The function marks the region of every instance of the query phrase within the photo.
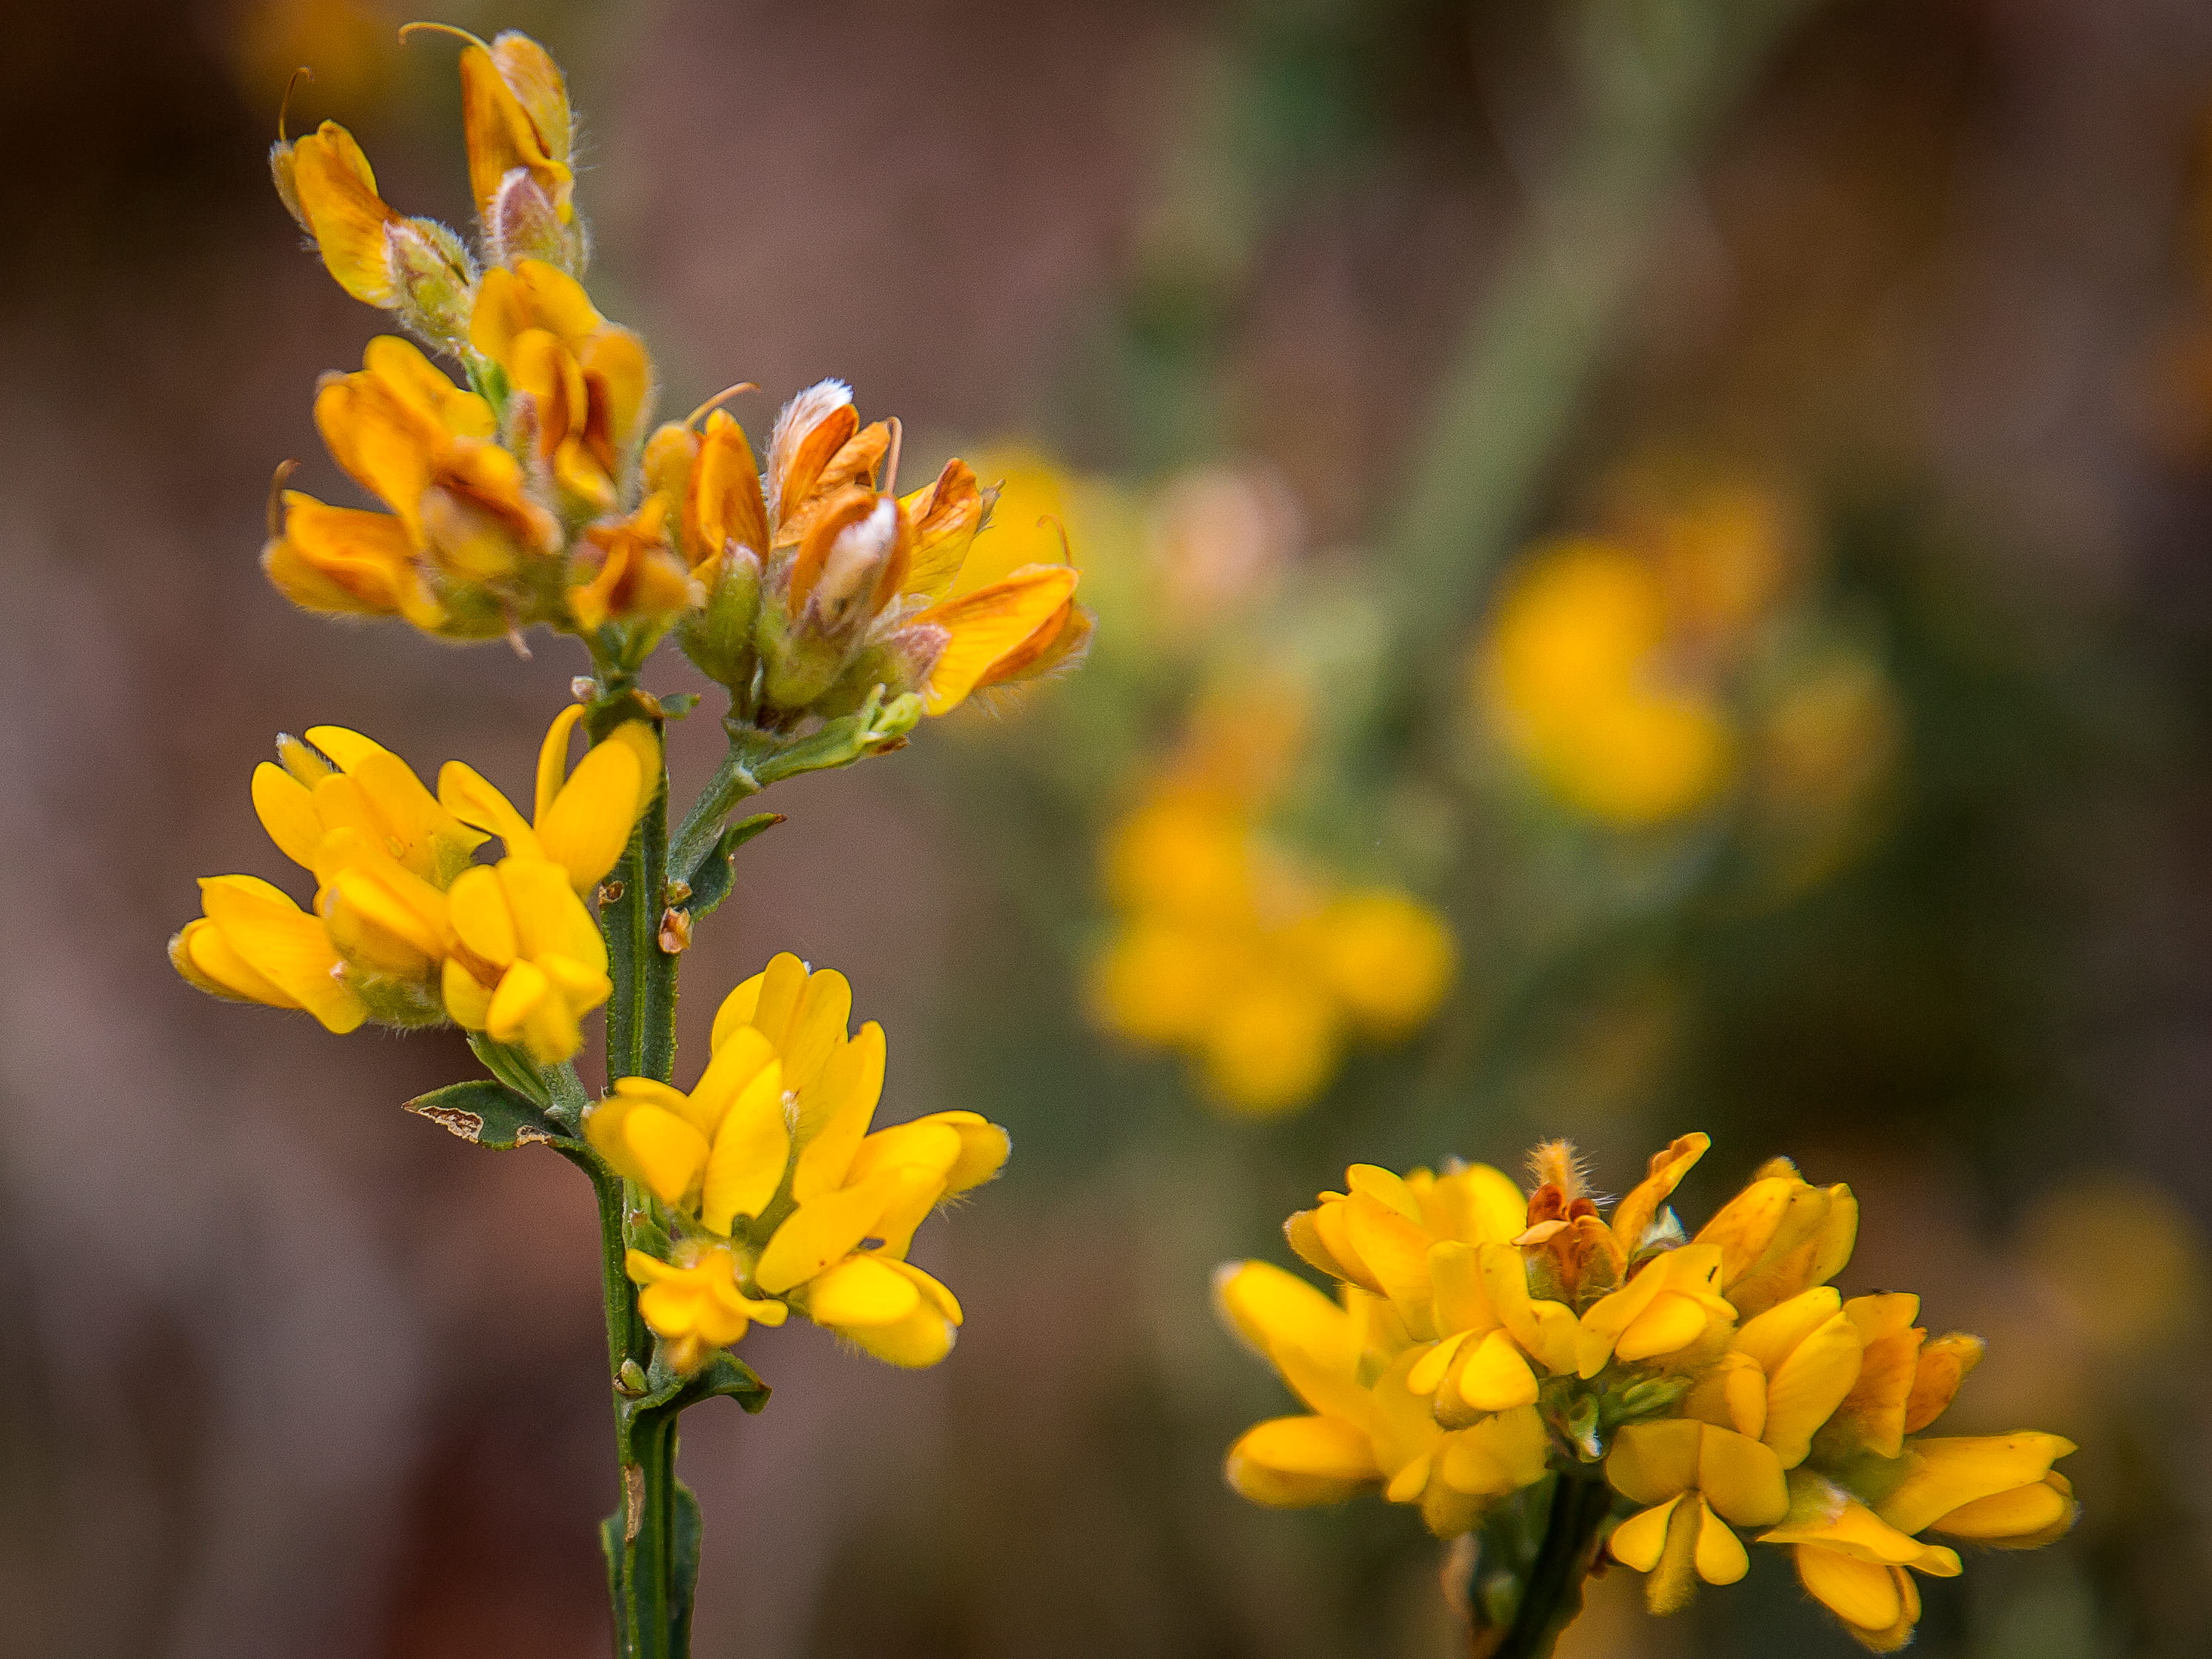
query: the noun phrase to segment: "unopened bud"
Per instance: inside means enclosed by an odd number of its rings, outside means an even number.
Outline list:
[[[1688,1390],[1689,1380],[1686,1377],[1652,1377],[1632,1385],[1614,1397],[1612,1416],[1616,1423],[1633,1420],[1665,1410],[1674,1405]]]
[[[696,573],[709,582],[705,605],[680,623],[678,638],[681,648],[695,665],[716,683],[734,689],[750,684],[755,664],[754,632],[760,609],[762,565],[751,550],[731,545],[717,562]]]
[[[841,680],[848,662],[852,642],[849,638],[829,635],[818,626],[811,612],[793,623],[777,606],[763,606],[757,626],[757,637],[765,672],[764,692],[769,703],[791,712],[813,708]]]
[[[394,295],[392,307],[407,326],[439,347],[455,347],[467,338],[477,277],[475,264],[459,238],[447,228],[427,218],[411,218],[391,223],[386,232]]]
[[[786,709],[811,708],[839,682],[869,625],[897,588],[904,573],[910,537],[895,499],[855,487],[834,498],[812,519],[784,579],[784,604],[763,606],[758,629],[769,702]]]
[[[825,634],[842,633],[857,619],[872,616],[880,601],[879,585],[899,537],[900,516],[896,500],[882,495],[866,514],[836,529],[821,561],[819,572],[805,599],[805,607]]]
[[[574,276],[583,275],[581,228],[562,224],[553,200],[527,167],[514,167],[505,174],[489,203],[483,227],[486,252],[495,264],[513,269],[522,259],[540,259]]]
[[[891,698],[920,690],[950,641],[950,633],[941,626],[924,623],[902,627],[873,641],[856,656],[831,691],[817,705],[823,714],[836,715],[858,708],[870,693],[880,685]]]

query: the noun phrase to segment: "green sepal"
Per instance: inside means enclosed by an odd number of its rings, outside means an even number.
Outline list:
[[[733,881],[732,855],[738,848],[765,830],[785,821],[785,814],[761,812],[726,827],[694,870],[676,874],[690,887],[690,896],[680,906],[696,921],[711,913],[732,890]]]
[[[659,1382],[664,1374],[657,1363],[651,1374],[659,1384],[655,1391],[634,1402],[630,1409],[635,1413],[660,1410],[677,1413],[714,1397],[732,1397],[749,1413],[757,1413],[766,1404],[772,1389],[747,1365],[725,1351],[719,1352],[709,1363],[687,1376],[672,1376]]]
[[[515,1091],[491,1079],[478,1079],[451,1085],[407,1102],[404,1109],[432,1121],[465,1141],[496,1150],[512,1150],[535,1143],[560,1147],[578,1146],[555,1121]]]
[[[701,694],[695,692],[679,692],[659,696],[655,700],[664,718],[679,720],[687,716],[697,705],[701,700]]]

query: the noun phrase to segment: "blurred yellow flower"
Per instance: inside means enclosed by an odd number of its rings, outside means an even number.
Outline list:
[[[1300,726],[1292,699],[1266,696],[1203,708],[1157,789],[1109,830],[1100,851],[1105,889],[1118,914],[1115,929],[1092,963],[1089,1004],[1104,1029],[1139,1044],[1183,1048],[1196,1063],[1208,1095],[1233,1111],[1265,1115],[1303,1106],[1328,1085],[1350,1041],[1401,1042],[1432,1015],[1456,974],[1456,945],[1440,916],[1411,896],[1391,889],[1339,887],[1266,842],[1258,818],[1286,774]]]
[[[1651,562],[1625,544],[1585,539],[1556,544],[1538,552],[1516,573],[1500,602],[1478,665],[1477,691],[1503,741],[1564,801],[1607,823],[1631,828],[1666,822],[1705,805],[1725,783],[1734,764],[1735,739],[1720,704],[1699,688],[1669,678],[1666,661],[1669,612],[1664,585]]]
[[[949,1110],[870,1133],[884,1075],[884,1034],[873,1021],[850,1034],[851,988],[835,970],[812,970],[787,952],[733,991],[717,1013],[707,1071],[688,1092],[644,1078],[623,1078],[584,1121],[586,1137],[603,1158],[664,1205],[673,1228],[672,1261],[632,1251],[630,1277],[665,1293],[640,1302],[672,1369],[688,1371],[742,1334],[748,1320],[779,1324],[787,1305],[877,1358],[903,1366],[931,1365],[950,1351],[962,1312],[949,1290],[905,1260],[916,1227],[941,1203],[996,1176],[1011,1147],[1006,1132],[971,1112]]]
[[[1920,1604],[1910,1572],[1956,1575],[1959,1554],[1923,1532],[1997,1547],[2034,1547],[2063,1533],[2076,1514],[2069,1486],[2051,1466],[2074,1449],[2059,1436],[1928,1437],[1982,1347],[1963,1334],[1928,1340],[1913,1295],[1842,1296],[1825,1282],[1849,1261],[1857,1215],[1847,1188],[1813,1187],[1778,1159],[1691,1238],[1668,1205],[1709,1141],[1692,1133],[1653,1157],[1646,1176],[1604,1218],[1571,1147],[1557,1142],[1536,1150],[1533,1193],[1480,1164],[1399,1175],[1364,1164],[1285,1225],[1292,1250],[1339,1284],[1335,1303],[1280,1269],[1251,1261],[1224,1269],[1216,1284],[1224,1318],[1273,1364],[1312,1414],[1262,1422],[1239,1439],[1226,1460],[1230,1485],[1257,1502],[1322,1504],[1376,1487],[1392,1502],[1417,1505],[1440,1536],[1468,1533],[1516,1490],[1554,1479],[1553,1512],[1587,1515],[1588,1542],[1643,1574],[1653,1612],[1678,1611],[1703,1583],[1734,1583],[1750,1568],[1741,1531],[1792,1553],[1802,1582],[1864,1647],[1887,1653],[1909,1640]],[[1563,1489],[1602,1479],[1614,1503],[1566,1505]]]

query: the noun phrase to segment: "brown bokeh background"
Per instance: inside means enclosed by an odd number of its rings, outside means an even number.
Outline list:
[[[550,1156],[471,1152],[396,1105],[473,1069],[457,1036],[352,1036],[198,997],[161,956],[205,872],[285,873],[250,818],[246,780],[276,731],[342,721],[431,768],[461,755],[514,790],[580,662],[549,639],[529,661],[294,612],[255,568],[270,468],[298,456],[307,489],[341,489],[308,422],[310,388],[380,326],[301,253],[261,161],[290,64],[317,64],[294,118],[353,125],[393,201],[466,219],[447,54],[389,44],[398,14],[311,0],[11,6],[0,64],[0,1653],[79,1656],[585,1656],[606,1641],[595,1527],[612,1491],[590,1209],[575,1171]],[[1986,1561],[1930,1595],[1928,1651],[2072,1659],[2200,1651],[2212,1622],[2196,1238],[2212,1209],[2212,904],[2207,357],[2204,112],[2212,105],[2212,15],[2182,0],[1834,0],[1787,33],[1676,193],[1522,534],[1571,516],[1609,457],[1646,441],[1696,445],[1793,472],[1911,637],[1917,798],[1889,864],[1808,919],[1719,934],[1689,976],[1703,1009],[1665,1081],[1571,1123],[1615,1172],[1692,1122],[1735,1135],[1692,1206],[1774,1150],[1860,1188],[1867,1218],[1854,1287],[1913,1283],[1936,1319],[1993,1337],[1977,1422],[2069,1412],[2092,1521],[2050,1557]],[[773,398],[833,373],[932,442],[1039,434],[1082,465],[1135,476],[1221,453],[1279,467],[1319,545],[1358,544],[1389,511],[1448,354],[1560,138],[1559,8],[1422,0],[1179,5],[1121,0],[827,0],[817,5],[517,3],[453,21],[533,31],[563,59],[585,120],[602,307],[647,334],[676,410],[744,377]],[[939,1371],[896,1374],[796,1327],[746,1344],[777,1395],[758,1419],[716,1405],[688,1418],[683,1467],[707,1512],[700,1655],[1430,1655],[1449,1650],[1429,1553],[1403,1513],[1287,1517],[1243,1508],[1218,1487],[1219,1448],[1275,1396],[1210,1322],[1206,1266],[1272,1248],[1266,1224],[1382,1139],[1372,1103],[1285,1134],[1206,1118],[1168,1079],[1082,1034],[1068,964],[1030,929],[1021,883],[1056,878],[1079,908],[1093,878],[1080,844],[1006,860],[990,741],[929,732],[896,759],[794,786],[687,965],[686,1033],[775,949],[841,966],[892,1034],[895,1115],[975,1103],[1016,1127],[1013,1170],[923,1246],[968,1304],[961,1347]],[[1670,1628],[1646,1624],[1621,1573],[1604,1580],[1576,1654],[1844,1652],[1774,1574]],[[1294,105],[1269,188],[1242,191],[1207,171],[1231,84],[1256,61]],[[1457,1108],[1445,1152],[1501,1161],[1555,1118],[1525,1097]],[[2082,1310],[2149,1285],[2152,1334],[2103,1343]],[[1178,374],[1204,384],[1191,429],[1150,414]],[[676,739],[679,787],[713,763],[705,719]]]

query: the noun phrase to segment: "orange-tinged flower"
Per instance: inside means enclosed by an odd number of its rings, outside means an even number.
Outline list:
[[[295,141],[280,137],[270,152],[270,167],[281,200],[313,240],[331,275],[348,294],[364,302],[393,311],[423,337],[443,345],[456,343],[462,333],[477,276],[475,264],[454,233],[433,220],[403,216],[382,200],[368,157],[346,128],[327,120],[316,131]]]
[[[305,608],[348,614],[400,616],[427,631],[463,639],[497,635],[548,614],[560,568],[558,526],[526,491],[520,467],[493,439],[493,414],[483,398],[456,386],[408,342],[386,335],[369,343],[362,371],[327,380],[316,398],[316,420],[332,456],[347,472],[391,508],[390,515],[328,506],[298,491],[284,492],[283,520],[264,555],[264,568],[280,592]]]
[[[507,417],[516,447],[533,456],[571,511],[588,516],[613,510],[618,501],[618,486],[642,429],[653,388],[652,365],[637,335],[605,321],[576,279],[542,258],[523,258],[514,268],[487,270],[478,287],[467,334],[471,346],[503,370],[509,392]]]
[[[675,556],[666,534],[670,504],[663,495],[651,495],[627,520],[599,521],[586,530],[584,552],[579,558],[567,596],[569,613],[579,628],[590,632],[611,621],[644,621],[663,626],[701,599],[698,586]]]
[[[899,497],[892,493],[899,445],[896,422],[861,422],[846,384],[826,380],[795,395],[777,416],[761,471],[743,428],[724,410],[713,410],[699,434],[687,423],[662,428],[648,446],[647,471],[657,487],[682,487],[675,538],[681,560],[708,585],[707,611],[679,636],[696,662],[726,685],[749,689],[758,663],[769,708],[838,714],[858,707],[878,685],[892,696],[916,694],[925,714],[944,714],[977,691],[1045,674],[1079,655],[1089,634],[1089,616],[1073,602],[1079,575],[1065,556],[1027,563],[981,582],[972,579],[970,553],[987,520],[988,500],[970,468],[955,459],[930,483]]]

